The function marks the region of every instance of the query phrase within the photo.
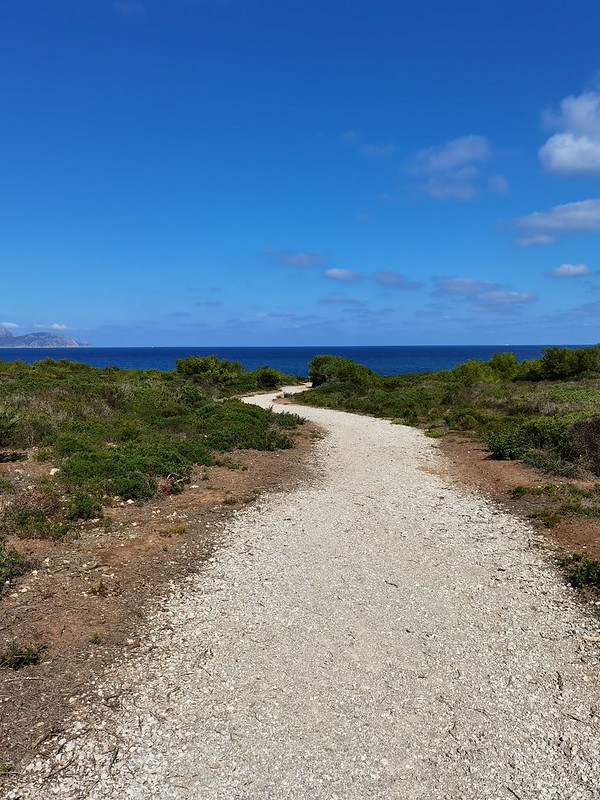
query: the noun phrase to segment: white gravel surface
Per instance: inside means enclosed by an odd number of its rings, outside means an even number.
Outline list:
[[[532,530],[479,495],[459,490],[428,471],[441,464],[433,443],[416,430],[379,420],[326,410],[288,407],[321,424],[329,433],[315,448],[315,481],[287,494],[272,495],[236,515],[210,568],[175,585],[170,595],[150,610],[143,653],[135,663],[120,665],[98,691],[105,696],[125,687],[119,712],[100,714],[89,702],[76,709],[71,731],[56,742],[48,756],[29,765],[24,786],[9,793],[10,799],[185,800],[410,798],[564,800],[600,797],[598,625],[556,573]],[[269,405],[273,396],[262,396],[253,401]]]

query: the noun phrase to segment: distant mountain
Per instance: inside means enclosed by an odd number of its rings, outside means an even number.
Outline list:
[[[59,334],[45,332],[31,333],[18,336],[14,336],[9,330],[0,327],[0,347],[19,348],[59,348],[87,346],[86,344],[80,343],[73,339]]]

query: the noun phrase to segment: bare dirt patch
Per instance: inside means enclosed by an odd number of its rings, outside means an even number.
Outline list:
[[[285,491],[310,475],[308,454],[319,429],[308,421],[291,434],[297,443],[295,449],[270,452],[240,451],[227,455],[222,466],[198,468],[182,495],[159,496],[142,505],[127,503],[105,509],[105,519],[82,524],[74,541],[9,540],[7,545],[19,551],[30,562],[33,570],[6,588],[1,598],[0,651],[5,650],[13,641],[39,649],[40,663],[16,670],[0,667],[0,774],[29,760],[48,737],[62,730],[72,704],[116,657],[133,658],[138,647],[147,603],[162,594],[170,581],[199,570],[219,544],[219,535],[233,511],[255,500],[262,492]],[[28,461],[2,464],[0,475],[11,480],[17,488],[25,488],[33,479],[49,473],[49,465]],[[104,698],[109,705],[114,699]]]
[[[517,486],[542,487],[551,484],[561,485],[574,484],[584,489],[590,487],[595,481],[564,479],[517,461],[502,461],[491,459],[487,448],[480,442],[458,435],[449,435],[440,440],[440,449],[449,461],[450,466],[445,477],[468,487],[474,487],[492,497],[513,513],[527,519],[538,527],[554,545],[566,552],[585,553],[593,558],[600,558],[600,519],[574,515],[563,517],[551,529],[531,517],[535,514],[546,511],[551,513],[555,505],[551,498],[527,495],[516,497],[511,493]]]

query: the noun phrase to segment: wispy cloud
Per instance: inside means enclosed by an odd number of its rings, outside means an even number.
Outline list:
[[[508,179],[504,176],[500,174],[497,174],[490,177],[488,181],[488,185],[491,192],[498,194],[504,194],[508,193],[510,186]]]
[[[439,295],[479,295],[486,292],[490,292],[500,288],[499,284],[494,283],[490,281],[468,278],[452,278],[448,279],[438,279],[434,294]]]
[[[484,293],[477,298],[478,302],[489,305],[500,305],[505,306],[526,303],[530,302],[536,299],[536,293],[528,292],[504,291],[501,290]]]
[[[576,96],[571,95],[562,100],[557,111],[553,110],[546,111],[543,117],[546,126],[557,130],[539,150],[539,158],[544,169],[549,172],[567,175],[594,175],[600,173],[600,92],[590,91]]]
[[[115,10],[121,15],[134,18],[140,18],[145,16],[147,11],[145,3],[140,0],[116,0],[114,3]]]
[[[470,278],[438,279],[434,292],[434,296],[443,296],[468,303],[470,312],[480,312],[494,310],[501,312],[513,311],[517,306],[534,301],[537,297],[534,293],[525,291],[515,291],[508,287],[490,281]]]
[[[21,327],[18,323],[7,321],[3,322],[0,322],[0,326],[1,328],[10,329],[17,329]]]
[[[359,147],[359,152],[367,156],[380,157],[387,157],[395,154],[397,150],[396,146],[391,142],[385,142],[383,143],[365,144]]]
[[[532,234],[518,237],[514,243],[521,247],[529,247],[544,246],[552,244],[554,241],[554,237],[549,234]]]
[[[383,158],[393,156],[397,151],[396,145],[392,141],[376,142],[365,142],[362,134],[354,130],[345,131],[341,136],[342,142],[348,145],[355,147],[360,154],[372,157]]]
[[[512,226],[524,231],[524,235],[518,238],[515,243],[521,246],[544,245],[551,244],[559,235],[575,233],[595,233],[600,232],[600,199],[588,199],[588,200],[559,205],[543,212],[536,212],[513,220]]]
[[[576,264],[566,263],[549,270],[544,273],[546,276],[562,278],[563,277],[579,277],[589,275],[591,271],[587,265],[583,264]]]
[[[330,295],[320,298],[319,302],[323,304],[334,305],[361,305],[360,301],[356,299],[344,296],[336,295]]]
[[[39,323],[33,325],[34,328],[43,329],[47,329],[59,331],[75,330],[75,329],[65,324],[58,323],[54,322],[56,323],[46,324]]]
[[[402,274],[393,270],[382,270],[374,273],[373,278],[376,282],[384,286],[392,287],[398,289],[407,290],[411,290],[419,288],[421,284],[418,282],[412,281]]]
[[[325,276],[331,279],[344,282],[356,282],[361,280],[362,276],[358,272],[348,269],[333,268],[325,271]]]
[[[341,134],[341,139],[343,143],[350,144],[359,144],[361,137],[359,133],[354,130],[347,130]]]
[[[486,137],[478,135],[468,135],[447,142],[441,145],[419,150],[406,165],[406,171],[410,174],[427,178],[421,189],[435,199],[451,199],[470,200],[477,196],[479,191],[480,165],[488,160],[492,153],[492,148]]]
[[[303,268],[324,267],[328,261],[322,253],[315,252],[295,251],[287,249],[266,248],[261,252],[270,259],[273,264],[280,266],[289,266]]]

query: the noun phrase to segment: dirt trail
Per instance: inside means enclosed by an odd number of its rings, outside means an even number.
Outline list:
[[[70,735],[55,744],[50,756],[31,765],[27,785],[11,793],[10,798],[92,798],[96,800],[240,800],[398,798],[585,800],[599,797],[600,769],[598,662],[600,636],[597,620],[578,606],[571,591],[561,583],[532,530],[479,495],[453,488],[434,473],[440,461],[434,444],[414,429],[344,413],[287,406],[325,427],[329,434],[315,446],[315,481],[285,495],[271,496],[236,516],[209,571],[181,582],[149,616],[144,655],[133,665],[117,667],[101,693],[122,692],[118,713],[98,715],[88,707],[80,708]],[[269,405],[273,396],[263,395],[252,401]]]

